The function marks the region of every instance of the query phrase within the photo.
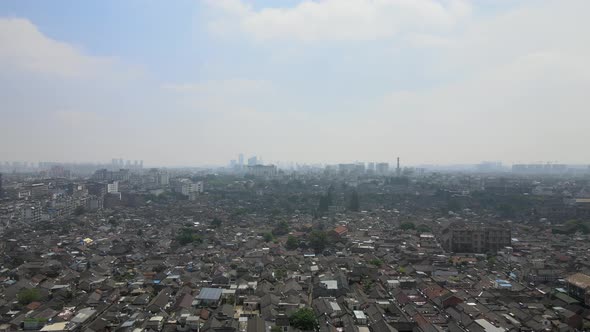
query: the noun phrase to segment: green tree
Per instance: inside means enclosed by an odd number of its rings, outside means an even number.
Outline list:
[[[363,283],[363,290],[365,293],[369,293],[373,287],[374,286],[374,282],[371,280],[365,280]]]
[[[192,229],[188,228],[183,228],[177,236],[176,239],[181,245],[186,245],[190,243],[201,243],[202,239],[199,235],[195,234],[194,233]]]
[[[375,266],[377,267],[381,267],[383,263],[383,261],[379,259],[376,258],[369,261],[370,264]]]
[[[267,232],[263,234],[263,238],[265,242],[271,242],[273,239],[273,235],[269,232]]]
[[[211,223],[211,226],[215,228],[217,228],[221,226],[222,224],[222,220],[218,218],[214,218]]]
[[[351,211],[359,211],[360,209],[360,204],[358,192],[355,190],[353,190],[350,197],[348,204],[348,209]]]
[[[297,239],[294,236],[290,235],[289,235],[285,245],[286,249],[291,250],[297,249],[299,245],[299,243]]]
[[[324,212],[328,211],[329,207],[329,201],[327,197],[323,195],[321,197],[320,195],[319,202],[318,211],[320,212]]]
[[[283,332],[283,330],[281,326],[276,326],[276,325],[272,327],[270,331],[273,332]]]
[[[414,223],[412,222],[403,222],[400,226],[401,229],[404,230],[414,230],[416,228]]]
[[[32,289],[23,289],[18,293],[17,298],[20,304],[26,305],[30,303],[35,301],[39,301],[41,299],[41,295],[38,289],[34,288],[30,288]]]
[[[496,258],[493,256],[489,256],[487,259],[487,261],[488,265],[492,266],[492,265],[496,264]]]
[[[310,247],[313,248],[316,253],[319,253],[324,250],[327,244],[327,236],[326,232],[322,231],[314,230],[309,235],[309,239]]]
[[[85,213],[86,211],[84,207],[85,206],[79,206],[77,207],[76,207],[74,211],[74,215],[79,216]]]
[[[272,231],[272,234],[276,236],[278,236],[285,235],[289,233],[289,226],[287,222],[285,221],[280,221]]]
[[[431,232],[431,228],[426,225],[422,224],[416,227],[416,230],[420,233],[426,233]]]
[[[274,272],[274,277],[279,280],[280,280],[284,279],[287,275],[287,271],[283,268],[279,268],[281,269],[276,269]]]
[[[301,308],[291,315],[289,319],[290,325],[298,329],[306,331],[310,331],[315,330],[318,326],[318,322],[316,316],[314,312],[311,308]]]

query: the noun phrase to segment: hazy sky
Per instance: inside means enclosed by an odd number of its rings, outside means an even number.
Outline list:
[[[406,164],[478,162],[482,160],[501,160],[507,163],[543,161],[587,162],[590,137],[590,19],[590,1],[442,0],[334,0],[296,1],[208,0],[152,1],[144,0],[48,1],[6,0],[0,1],[0,160],[107,161],[112,158],[143,159],[147,165],[180,165],[225,164],[239,153],[262,155],[265,161],[335,162],[362,161],[393,161],[398,154]]]

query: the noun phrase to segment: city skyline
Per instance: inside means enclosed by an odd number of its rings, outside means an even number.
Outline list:
[[[1,0],[0,5],[0,332],[438,332],[590,331],[590,159],[584,152],[590,139],[587,89],[590,85],[589,0],[51,0]]]
[[[586,163],[561,163],[557,161],[535,161],[512,163],[505,163],[501,161],[495,161],[485,160],[472,163],[451,163],[447,164],[434,162],[428,163],[412,164],[404,163],[400,157],[394,157],[389,160],[365,160],[351,159],[333,162],[301,162],[290,160],[275,160],[265,161],[259,156],[240,153],[237,159],[231,159],[219,164],[164,165],[149,164],[144,167],[143,160],[135,160],[120,158],[113,158],[109,161],[24,161],[0,160],[0,170],[19,170],[28,169],[32,170],[43,169],[49,169],[55,166],[85,166],[98,168],[105,167],[112,169],[132,169],[136,170],[158,168],[200,168],[207,169],[226,168],[227,170],[245,168],[256,165],[273,165],[281,169],[295,169],[299,167],[319,167],[355,165],[361,165],[368,170],[373,169],[380,164],[385,164],[389,169],[386,173],[395,173],[397,168],[403,169],[408,167],[426,169],[473,170],[486,172],[515,170],[515,167],[530,167],[560,167],[564,170],[581,170],[590,169],[590,165]],[[240,157],[248,156],[240,162]]]
[[[590,27],[582,15],[590,9],[588,1],[462,1],[458,0],[388,1],[334,0],[281,2],[225,0],[221,1],[137,2],[104,1],[76,3],[9,0],[0,3],[0,149],[4,160],[108,160],[114,155],[138,156],[148,164],[165,166],[224,164],[240,152],[254,150],[268,160],[296,160],[306,163],[358,160],[391,160],[392,153],[402,155],[407,164],[437,163],[444,164],[476,163],[482,160],[499,160],[510,164],[553,159],[570,165],[589,162],[580,152],[590,137],[586,124],[590,118],[586,108],[586,87],[590,85],[590,73],[584,63],[590,55],[589,43],[580,42],[579,34]]]

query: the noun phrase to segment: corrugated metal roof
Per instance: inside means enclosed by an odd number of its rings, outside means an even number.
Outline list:
[[[208,300],[210,301],[219,300],[222,294],[222,289],[216,288],[202,288],[197,298],[199,300]]]

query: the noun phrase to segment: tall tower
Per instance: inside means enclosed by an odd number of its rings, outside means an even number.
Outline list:
[[[396,175],[399,177],[401,173],[400,164],[400,159],[401,158],[397,157],[397,164],[396,171]]]

